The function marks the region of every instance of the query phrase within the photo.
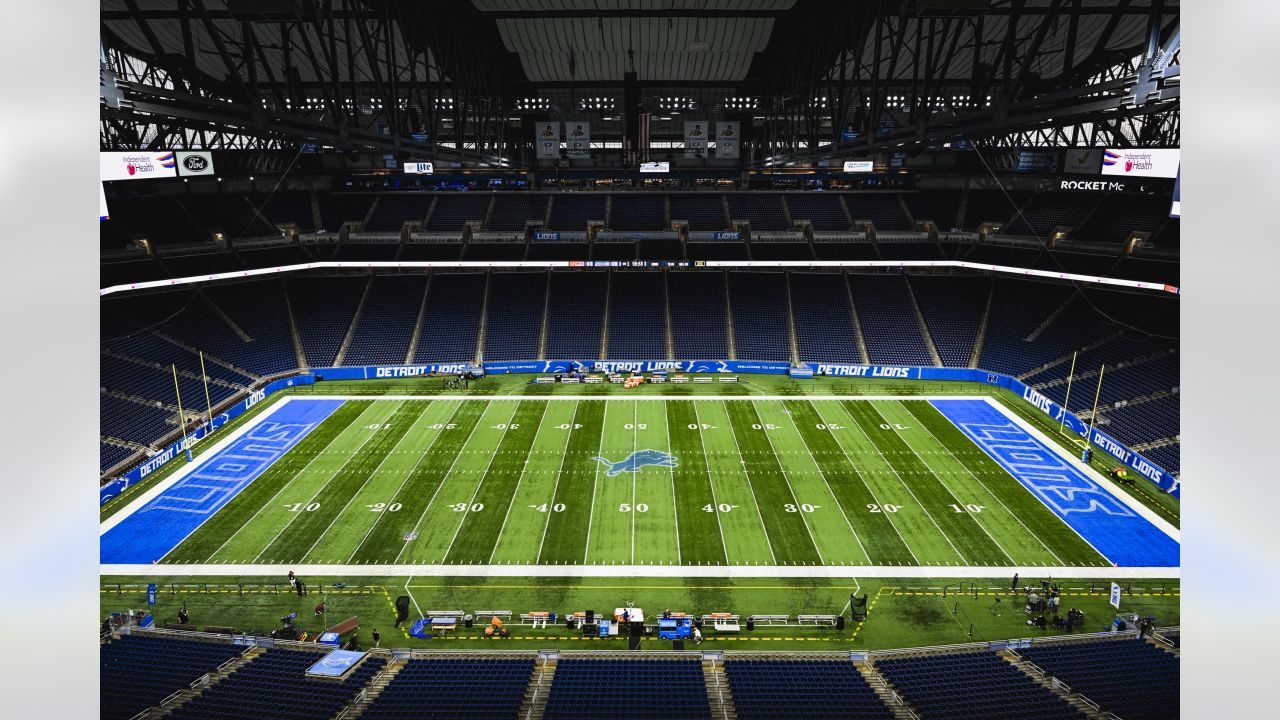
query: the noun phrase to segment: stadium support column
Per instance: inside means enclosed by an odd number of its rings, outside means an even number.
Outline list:
[[[492,275],[492,271],[485,271],[485,280],[484,291],[482,302],[480,322],[477,334],[477,342],[475,354],[474,364],[479,365],[483,362],[488,320],[488,315],[487,311],[489,298],[489,293]]]

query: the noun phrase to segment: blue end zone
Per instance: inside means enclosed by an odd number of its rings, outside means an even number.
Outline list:
[[[318,400],[293,398],[231,444],[203,462],[201,466],[102,535],[100,539],[100,562],[104,564],[147,564],[160,559],[295,445],[342,404],[343,400]]]
[[[1123,503],[1020,426],[983,400],[933,400],[932,405],[1112,563],[1128,567],[1177,567],[1180,559],[1179,543]]]

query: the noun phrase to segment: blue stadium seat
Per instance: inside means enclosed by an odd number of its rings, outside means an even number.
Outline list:
[[[223,664],[239,656],[244,648],[227,643],[166,638],[146,635],[128,635],[100,646],[100,717],[104,720],[125,720],[159,703],[173,693],[184,690],[201,677],[216,670]]]
[[[270,717],[289,718],[293,720],[328,720],[349,703],[355,696],[386,663],[383,657],[369,656],[342,681],[306,677],[306,670],[322,658],[329,651],[289,650],[276,648],[269,650],[247,662],[244,666],[175,710],[170,717],[186,720],[257,720]]]
[[[875,666],[924,718],[946,718],[950,720],[1060,720],[1064,718],[1084,718],[1084,714],[991,651],[980,651],[876,660]]]
[[[533,658],[483,658],[452,657],[435,659],[411,659],[362,713],[363,720],[452,720],[456,718],[516,719],[534,668]]]
[[[667,355],[665,336],[665,302],[662,272],[628,272],[614,271],[611,278],[611,296],[609,304],[609,320],[608,359],[627,360],[665,359]]]
[[[405,360],[414,326],[426,292],[427,278],[424,274],[398,276],[375,276],[360,319],[343,362],[347,366],[382,364],[402,364]]]
[[[711,719],[710,708],[701,661],[694,659],[664,660],[570,659],[558,661],[543,718],[547,720],[684,720]]]
[[[783,716],[797,720],[842,720],[854,718],[861,720],[888,720],[894,716],[854,666],[848,661],[822,660],[732,660],[725,661],[724,668],[729,684],[737,717],[743,720],[768,720]]]
[[[1179,717],[1180,687],[1179,658],[1146,642],[1130,639],[1035,645],[1019,653],[1049,674],[1068,684],[1072,689],[1095,702],[1104,710],[1130,720],[1160,720]]]

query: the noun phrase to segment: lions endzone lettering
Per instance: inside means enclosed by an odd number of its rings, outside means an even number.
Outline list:
[[[200,458],[198,467],[100,536],[100,561],[104,563],[148,564],[160,559],[284,455],[342,404],[343,400],[326,400],[293,398],[210,457]]]
[[[931,404],[1056,515],[1061,518],[1108,560],[1124,567],[1176,567],[1180,561],[1179,543],[1121,501],[1070,462],[984,400],[931,400]],[[1039,405],[1029,392],[1024,398]]]

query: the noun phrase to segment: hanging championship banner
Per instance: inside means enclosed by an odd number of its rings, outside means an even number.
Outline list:
[[[715,126],[716,132],[716,156],[722,158],[739,158],[740,123],[736,121],[718,121]]]
[[[535,135],[536,157],[540,159],[558,159],[560,150],[560,133],[559,122],[536,122],[535,127]]]
[[[582,158],[590,157],[590,122],[565,122],[565,131],[567,142],[567,153],[569,157]]]
[[[707,132],[708,124],[702,121],[684,122],[685,157],[692,157],[699,155],[705,156],[707,148]]]

